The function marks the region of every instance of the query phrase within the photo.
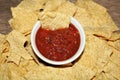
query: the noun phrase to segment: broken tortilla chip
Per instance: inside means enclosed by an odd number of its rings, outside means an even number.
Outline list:
[[[42,9],[44,6],[45,3],[46,5],[47,0],[25,0],[21,1],[21,2],[17,7],[18,9],[18,7],[26,10],[30,12]]]
[[[48,0],[45,5],[44,10],[45,11],[54,11],[60,6],[61,6],[62,3],[66,2],[66,0]]]
[[[11,56],[9,57],[10,58],[10,62],[12,58],[12,61],[14,60],[14,62],[16,62],[17,65],[20,60],[21,57],[25,59],[32,59],[32,57],[30,56],[30,54],[27,52],[24,47],[24,44],[25,44],[26,40],[25,36],[19,32],[14,30],[13,31],[7,35],[7,40],[10,43],[10,53],[11,53]],[[13,57],[13,56],[16,56],[16,57]],[[10,58],[11,57],[11,58]]]
[[[104,66],[108,63],[110,54],[112,53],[112,51],[108,45],[105,43],[107,42],[101,39],[98,39],[100,38],[92,35],[88,35],[90,36],[87,36],[86,43],[87,43],[83,54],[79,60],[76,64],[80,64],[86,66],[86,67],[91,69],[95,72],[101,72]]]
[[[59,13],[53,12],[48,12],[44,13],[44,14],[40,21],[41,21],[42,28],[46,29],[53,30],[64,28],[68,28],[70,23],[70,16]]]
[[[6,40],[6,36],[2,34],[0,34],[0,53],[4,52],[3,51],[3,46],[5,45],[3,45]]]
[[[77,7],[75,6],[76,5],[68,1],[67,1],[65,2],[60,6],[58,8],[56,11],[57,12],[61,12],[59,13],[66,14],[72,16],[73,16],[77,9]]]
[[[108,29],[108,26],[110,30],[113,31],[118,30],[118,28],[115,24],[112,19],[109,15],[106,9],[103,7],[99,5],[91,0],[78,0],[76,3],[76,4],[78,7],[78,8],[74,16],[81,24],[83,27],[89,27],[87,26],[94,27],[107,27]]]
[[[119,51],[120,51],[120,40],[116,40],[116,41],[111,42],[113,41],[108,41],[108,44],[113,47]]]
[[[37,17],[36,13],[32,12],[29,12],[21,8],[11,8],[13,17],[14,18],[9,21],[9,22],[12,28],[13,29],[17,30],[22,33],[25,34],[25,35],[30,33],[34,25],[37,21],[38,17]]]
[[[120,67],[117,67],[117,65],[111,62],[110,62],[105,66],[104,71],[105,72],[110,74],[117,79],[120,79],[120,74],[119,76],[120,72]]]
[[[111,47],[112,50],[112,54],[110,56],[110,61],[117,65],[119,68],[120,66],[120,51],[116,50],[115,48]]]

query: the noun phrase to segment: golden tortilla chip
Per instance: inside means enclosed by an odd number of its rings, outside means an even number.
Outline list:
[[[107,12],[105,8],[99,5],[91,0],[86,0],[88,1],[84,0],[78,0],[76,4],[78,7],[78,8],[74,17],[85,27],[90,27],[88,26],[93,27],[106,27],[110,29],[112,31],[118,30],[118,28],[115,24],[110,16]]]
[[[27,48],[26,46],[26,49],[28,52],[33,58],[37,64],[40,64],[40,62],[39,62],[37,57],[34,52],[31,45],[30,44]]]
[[[48,0],[45,5],[44,11],[54,11],[60,6],[61,6],[62,3],[66,2],[66,0]]]
[[[27,45],[30,45],[31,41],[30,40],[31,34],[29,34],[25,36],[27,40],[28,44],[27,42]]]
[[[116,32],[112,32],[109,28],[105,27],[104,28],[100,27],[96,28],[92,27],[86,27],[84,28],[86,35],[91,35],[92,34],[96,36],[100,37],[106,40],[107,41],[115,41],[120,39],[120,34]]]
[[[13,62],[17,64],[18,65],[19,65],[21,57],[20,55],[13,53],[9,53],[10,55],[7,60],[9,62]]]
[[[10,46],[7,40],[3,43],[3,51],[2,52],[4,53],[9,52]]]
[[[10,72],[7,67],[7,64],[0,64],[0,79],[3,80],[10,80],[11,74],[10,76]]]
[[[7,41],[6,40],[6,35],[1,35],[0,33],[0,61],[1,65],[2,63],[6,63],[4,62],[6,61],[8,56],[10,55],[6,53],[9,51],[9,45]]]
[[[111,75],[112,74],[106,73],[105,73],[107,80],[116,80],[116,78]]]
[[[112,75],[111,77],[111,74],[103,72],[100,73],[95,75],[95,77],[91,80],[116,80],[116,77],[115,79]]]
[[[0,63],[0,79],[3,80],[17,80],[15,79],[20,80],[26,80],[24,77],[25,72],[26,74],[26,70],[23,68],[17,66],[17,65],[10,63],[6,63],[1,65]]]
[[[119,67],[115,64],[111,62],[110,62],[105,66],[104,70],[105,72],[110,74],[114,77],[119,80],[120,78],[120,67]]]
[[[2,34],[0,34],[0,53],[4,52],[3,51],[3,45],[6,40],[6,36]]]
[[[19,7],[26,10],[30,12],[33,11],[39,10],[43,8],[45,3],[49,0],[24,0],[22,1],[21,2],[17,7]]]
[[[7,35],[7,40],[10,44],[10,50],[11,56],[9,57],[11,62],[11,58],[13,62],[13,59],[15,63],[18,64],[18,62],[19,62],[21,57],[25,59],[32,59],[32,58],[29,53],[25,50],[24,45],[26,41],[26,39],[24,35],[19,32],[15,30],[12,31],[12,32]],[[14,57],[15,56],[17,57]]]
[[[9,49],[9,45],[7,41],[6,42],[6,37],[4,35],[4,38],[2,38],[1,39],[0,41],[1,41],[2,41],[2,39],[5,39],[3,41],[2,43],[0,42],[0,61],[1,64],[6,62],[7,59],[10,54],[8,53]]]
[[[96,28],[90,27],[86,27],[84,28],[86,35],[91,35],[91,34],[102,38],[107,40],[111,38],[112,33],[108,28],[104,27],[105,28],[100,27]]]
[[[84,8],[88,10],[95,11],[91,13],[101,13],[98,10],[104,11],[103,12],[106,11],[106,8],[104,8],[104,7],[96,3],[93,0],[77,0],[75,4],[78,6],[82,8]],[[99,9],[97,10],[97,9]]]
[[[17,80],[15,79],[20,80],[26,80],[24,77],[24,76],[27,72],[24,67],[19,67],[16,65],[12,63],[8,63],[7,65],[8,67],[9,72],[10,70],[10,79],[13,80]]]
[[[91,69],[85,66],[78,63],[79,64],[76,63],[73,67],[73,71],[74,69],[73,74],[75,77],[76,75],[76,80],[80,80],[78,79],[85,80],[91,80],[94,76],[96,73],[97,72],[95,72]],[[82,75],[82,73],[83,73],[83,74]],[[73,79],[74,79],[74,78],[73,77]]]
[[[14,18],[9,21],[9,22],[12,28],[13,29],[17,30],[22,33],[25,34],[25,35],[30,33],[34,25],[37,21],[38,17],[37,17],[36,13],[32,12],[29,12],[24,9],[20,8],[11,8],[13,17]]]
[[[90,36],[87,36],[86,42],[86,46],[83,54],[79,60],[80,61],[76,62],[76,64],[80,64],[85,66],[86,67],[91,69],[95,72],[101,72],[104,66],[108,63],[110,54],[112,53],[112,51],[108,45],[107,46],[106,41],[103,40],[98,37],[92,35],[88,35]]]
[[[61,68],[54,67],[56,68],[48,66],[41,67],[37,67],[36,65],[36,69],[34,66],[34,68],[30,68],[29,72],[25,75],[26,78],[30,80],[35,79],[41,79],[39,80],[45,79],[43,78],[50,80],[48,79],[63,80],[74,80],[72,79],[79,80],[80,79],[87,80],[91,79],[95,74],[92,70],[86,68],[80,65],[79,66],[77,65],[73,67]],[[32,74],[35,74],[33,76],[29,76]],[[81,74],[81,73],[85,72],[85,74]],[[41,74],[42,75],[37,75],[37,74]],[[49,77],[48,75],[49,73]]]
[[[14,71],[11,71],[11,80],[27,80],[22,76],[18,75],[18,72]]]
[[[61,6],[60,5],[56,11],[57,12],[58,12],[72,16],[73,16],[77,9],[77,7],[72,3],[68,1],[64,2]]]
[[[120,33],[114,32],[113,32],[109,40],[111,41],[115,41],[120,39]]]
[[[70,20],[70,16],[68,16],[64,14],[53,12],[48,12],[44,13],[44,14],[41,19],[42,20],[40,20],[43,28],[47,29],[54,30],[62,28],[68,28],[69,26]]]
[[[113,47],[119,51],[120,51],[120,40],[116,40],[118,41],[115,41],[111,42],[113,41],[108,41],[108,44]]]
[[[45,68],[45,66],[41,64],[37,65],[39,64],[35,64],[37,63],[33,60],[22,60],[21,59],[20,66],[25,68],[28,72],[36,69],[36,70],[43,67]]]
[[[92,80],[108,80],[104,72],[102,72],[100,73],[95,75]]]
[[[6,63],[8,58],[10,55],[10,53],[9,52],[5,52],[5,53],[0,54],[0,64]]]
[[[117,65],[119,68],[120,66],[120,51],[116,50],[115,48],[111,47],[112,50],[112,54],[110,56],[110,61]]]
[[[5,62],[5,58],[3,58],[1,52],[0,55],[0,64],[4,63]]]

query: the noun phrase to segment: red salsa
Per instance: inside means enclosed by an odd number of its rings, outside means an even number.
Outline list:
[[[71,25],[70,23],[69,28],[60,29],[56,30],[49,30],[43,29],[41,26],[37,32],[36,37],[36,45],[38,49],[44,57],[48,58],[48,59],[56,61],[61,61],[71,58],[77,51],[80,45],[80,35],[78,31],[72,23]]]

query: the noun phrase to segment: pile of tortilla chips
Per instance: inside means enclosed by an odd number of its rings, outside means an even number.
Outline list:
[[[120,78],[120,34],[114,32],[119,29],[118,28],[113,21],[107,12],[106,8],[103,7],[99,5],[91,0],[77,0],[77,2],[73,3],[70,2],[65,0],[23,0],[17,7],[13,7],[11,8],[12,14],[12,18],[9,22],[13,30],[8,34],[6,35],[0,34],[0,80],[119,80]],[[30,38],[31,31],[34,25],[38,19],[43,20],[44,19],[43,15],[50,12],[51,13],[59,13],[59,15],[67,15],[72,16],[78,20],[83,27],[85,31],[86,35],[86,45],[82,55],[75,61],[68,65],[64,66],[52,66],[45,63],[38,58],[37,57],[34,53],[31,47]],[[46,22],[45,23],[53,25],[48,21],[55,15],[53,14],[50,19]],[[53,20],[61,20],[61,17],[56,17],[58,18]],[[55,21],[57,26],[58,25],[59,25],[58,21]],[[47,21],[46,17],[44,21]]]

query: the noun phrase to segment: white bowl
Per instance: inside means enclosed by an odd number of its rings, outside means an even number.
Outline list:
[[[54,65],[62,65],[67,64],[74,61],[75,60],[81,55],[83,50],[84,50],[85,44],[85,34],[83,29],[79,22],[75,19],[76,18],[71,17],[71,23],[78,29],[80,36],[80,42],[81,40],[80,45],[78,50],[74,55],[74,56],[66,60],[62,61],[54,61],[47,58],[42,55],[38,50],[36,46],[35,40],[36,34],[38,30],[39,29],[41,24],[40,25],[40,21],[37,22],[33,28],[31,35],[31,44],[33,49],[35,53],[39,58],[47,63]]]

